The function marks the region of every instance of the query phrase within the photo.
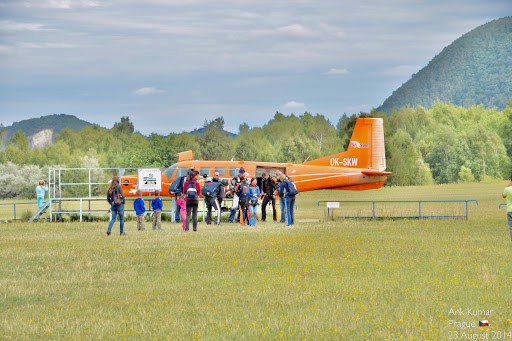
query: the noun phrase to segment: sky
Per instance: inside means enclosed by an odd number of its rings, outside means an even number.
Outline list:
[[[512,0],[282,0],[209,0],[0,0],[0,122],[5,126],[24,119],[63,113],[109,128],[123,116],[128,116],[137,130],[144,134],[156,133],[164,135],[200,128],[205,121],[224,116],[226,130],[237,133],[240,124],[246,122],[251,127],[262,126],[277,113],[301,115],[305,112],[323,114],[335,125],[343,114],[350,115],[375,108],[447,46],[462,35],[492,20],[512,15]]]

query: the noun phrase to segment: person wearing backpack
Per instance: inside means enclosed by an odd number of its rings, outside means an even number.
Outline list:
[[[229,185],[226,179],[220,180],[220,174],[219,172],[215,172],[214,175],[213,180],[214,184],[216,182],[220,182],[221,184],[220,188],[217,194],[217,198],[219,205],[219,210],[222,203],[225,193],[225,186]]]
[[[232,206],[228,220],[229,223],[234,223],[235,219],[236,212],[239,210],[239,197],[237,194],[237,189],[241,181],[241,178],[245,172],[244,168],[242,166],[239,170],[239,172],[238,176],[233,177],[229,185],[229,189],[232,191],[233,195],[233,199]],[[239,221],[239,217],[238,215],[237,222]]]
[[[107,232],[107,236],[111,235],[111,230],[116,220],[117,215],[119,215],[120,227],[120,235],[123,236],[127,234],[124,231],[124,210],[125,198],[121,187],[119,184],[119,177],[115,175],[112,179],[107,192],[107,200],[111,206],[110,210],[111,212],[111,219],[108,228]]]
[[[197,233],[197,227],[198,221],[197,216],[199,197],[201,189],[197,179],[199,172],[194,170],[189,172],[187,180],[184,184],[184,191],[187,211],[187,215],[185,228],[185,232],[189,231],[190,216],[192,215],[193,223],[193,231]]]
[[[283,174],[280,175],[281,185],[279,191],[279,195],[284,197],[285,204],[286,210],[287,223],[286,227],[294,227],[294,211],[293,211],[295,203],[295,197],[298,192],[295,184],[288,178]]]
[[[285,196],[285,192],[284,195],[279,194],[279,190],[277,191],[276,191],[279,198],[279,202],[281,213],[280,222],[282,223],[286,222],[286,211]],[[283,173],[279,170],[276,171],[276,176],[278,180],[277,184],[279,189],[280,189],[282,184],[281,175],[283,175]]]
[[[258,199],[261,193],[259,188],[257,185],[257,178],[252,178],[251,180],[251,184],[249,188],[249,191],[248,196],[250,200],[249,201],[249,226],[256,226],[257,217]]]
[[[215,200],[216,198],[216,193],[218,186],[219,188],[219,183],[215,184],[211,178],[205,178],[205,183],[200,193],[204,196],[204,201],[207,209],[206,224],[211,226],[212,220],[212,206],[217,213],[218,206]]]
[[[224,193],[224,183],[219,181],[220,173],[216,172],[213,178],[208,178],[209,181],[205,183],[204,187],[202,188],[201,192],[204,197],[204,199],[207,209],[207,213],[206,222],[209,226],[212,222],[212,207],[216,213],[215,225],[220,225],[221,212],[221,208],[220,203],[222,200]]]
[[[240,176],[240,182],[237,189],[236,193],[239,199],[238,201],[239,208],[238,206],[239,212],[240,222],[242,226],[248,223],[248,217],[247,213],[249,204],[249,187],[250,185],[246,177],[247,172]]]
[[[181,210],[181,206],[177,203],[178,201],[181,197],[184,192],[183,187],[188,175],[186,175],[179,178],[179,182],[177,183],[177,187],[174,192],[170,193],[175,195],[176,205],[175,218],[175,222],[178,223],[180,222]],[[191,171],[195,170],[195,167],[191,167],[190,166],[189,171]],[[186,205],[185,207],[184,205],[185,209],[186,211]]]

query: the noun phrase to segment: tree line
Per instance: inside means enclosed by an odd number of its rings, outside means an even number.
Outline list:
[[[96,125],[88,126],[78,131],[66,128],[56,135],[53,144],[45,148],[37,149],[30,148],[28,138],[19,130],[11,138],[2,140],[4,147],[0,152],[0,178],[10,179],[24,172],[40,174],[43,179],[49,166],[75,168],[107,168],[168,167],[177,161],[175,153],[192,149],[196,159],[217,160],[248,160],[299,163],[346,150],[357,118],[362,117],[380,117],[384,119],[387,169],[397,175],[388,179],[386,185],[418,185],[480,181],[488,179],[503,179],[509,177],[512,171],[512,98],[503,111],[485,109],[482,105],[465,108],[442,102],[435,103],[431,109],[404,107],[388,116],[377,111],[341,116],[335,126],[324,115],[307,113],[287,116],[277,112],[271,120],[261,127],[250,128],[246,123],[240,124],[237,138],[229,137],[224,130],[224,119],[220,117],[204,122],[202,134],[197,132],[165,135],[152,134],[147,137],[138,132],[128,117],[123,117],[110,130]],[[4,197],[16,196],[16,191],[6,185],[10,190],[9,194],[0,193]],[[18,176],[20,180],[34,177]]]

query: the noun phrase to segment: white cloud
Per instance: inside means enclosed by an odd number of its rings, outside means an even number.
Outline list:
[[[98,7],[99,5],[98,1],[88,0],[43,0],[45,1],[38,0],[34,1],[32,0],[23,2],[23,5],[28,8],[35,7],[49,8],[64,9],[69,9],[79,7],[83,8],[92,7]]]
[[[74,48],[77,46],[76,45],[61,43],[30,43],[20,42],[22,43],[18,43],[19,48],[31,49],[35,49],[54,48],[60,48],[69,49]]]
[[[345,75],[349,73],[350,72],[346,69],[341,69],[331,68],[331,69],[323,74],[328,75]]]
[[[48,30],[43,24],[33,23],[28,23],[18,22],[6,20],[2,20],[1,22],[0,20],[0,29],[10,31],[43,31]]]
[[[10,46],[4,45],[0,45],[0,54],[5,54],[9,53],[13,51],[13,48]]]
[[[283,108],[288,109],[296,109],[305,108],[305,104],[300,102],[292,101],[290,101],[283,105]]]
[[[143,96],[151,94],[162,93],[166,91],[159,89],[158,89],[154,87],[143,87],[133,92],[134,94],[139,96]]]
[[[292,24],[294,25],[290,25],[282,27],[277,28],[276,31],[278,33],[287,35],[300,38],[309,38],[314,36],[316,35],[312,31],[307,29],[303,26],[299,24]]]
[[[421,69],[421,67],[408,65],[398,65],[400,66],[393,67],[382,72],[380,74],[384,76],[410,76]]]

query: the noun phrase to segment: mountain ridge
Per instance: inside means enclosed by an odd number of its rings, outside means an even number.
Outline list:
[[[420,105],[428,109],[437,101],[441,101],[464,107],[481,104],[486,108],[495,108],[502,111],[506,106],[506,102],[512,97],[512,44],[512,17],[504,17],[487,23],[476,28],[463,35],[447,46],[424,67],[398,88],[375,110],[390,114],[393,109],[409,106],[415,107]]]

